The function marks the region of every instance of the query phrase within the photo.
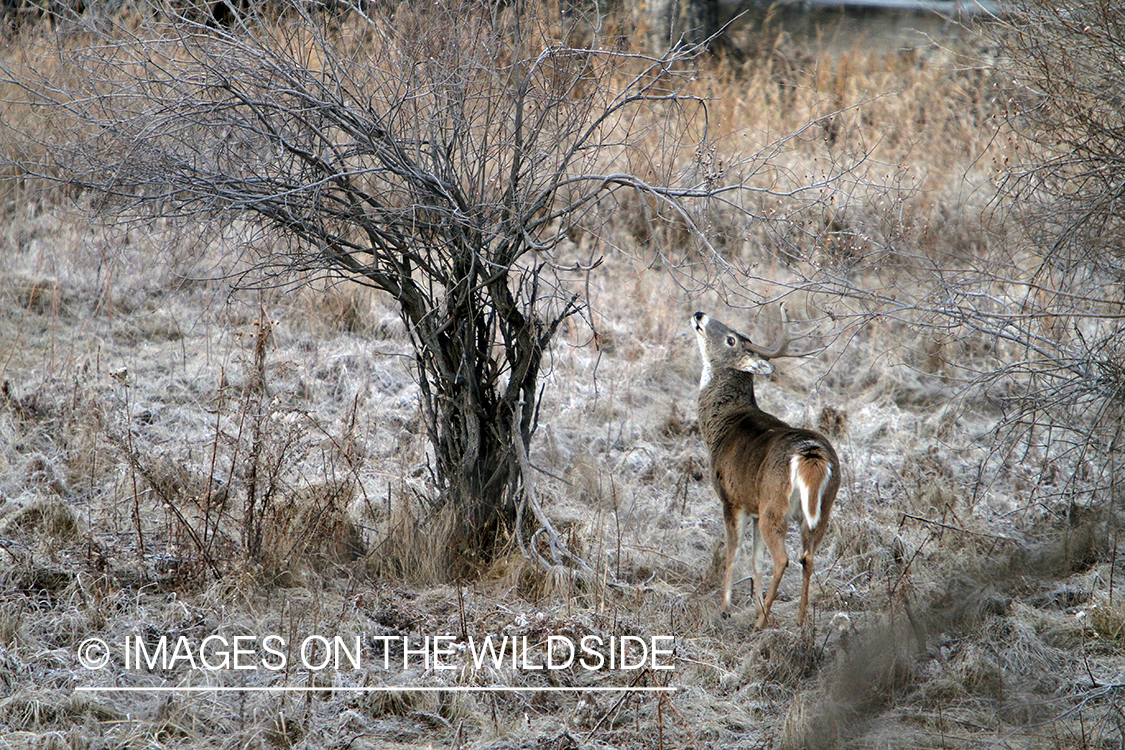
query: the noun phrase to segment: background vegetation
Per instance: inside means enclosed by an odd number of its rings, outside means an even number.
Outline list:
[[[455,747],[1114,747],[1123,733],[1120,697],[1125,611],[1117,593],[1118,439],[1121,421],[1118,11],[1104,3],[1028,5],[1009,20],[968,29],[910,22],[852,27],[835,18],[812,35],[794,35],[770,19],[739,27],[728,49],[668,67],[678,95],[707,107],[688,129],[641,112],[600,141],[586,172],[629,155],[657,156],[699,194],[620,190],[567,224],[549,226],[552,294],[584,308],[581,316],[558,315],[544,344],[523,486],[565,548],[589,569],[580,575],[544,538],[499,534],[487,559],[458,583],[446,555],[454,531],[433,446],[440,428],[403,308],[386,294],[296,264],[298,286],[247,282],[279,246],[244,221],[196,222],[227,206],[166,210],[198,187],[111,174],[99,161],[75,181],[75,160],[122,138],[64,113],[114,111],[104,83],[174,58],[126,54],[148,22],[127,13],[26,24],[0,47],[0,742],[21,746],[414,746],[425,740]],[[87,638],[247,633],[675,635],[670,697],[454,693],[128,696],[74,693],[96,679],[99,684],[164,685],[197,681],[194,672],[127,671],[116,661],[93,677],[75,663],[77,645]],[[759,390],[765,407],[791,422],[829,433],[847,475],[819,564],[811,628],[795,628],[795,601],[775,606],[776,629],[755,633],[749,591],[736,587],[736,617],[721,622],[714,564],[722,529],[693,410],[699,366],[686,321],[695,308],[769,339],[782,297],[813,343],[827,347],[819,358],[789,363]],[[542,676],[467,666],[450,676],[395,671],[279,676],[292,684],[542,685]],[[573,44],[612,39],[614,54],[647,54],[624,39],[646,39],[629,18],[573,25]],[[282,14],[265,22],[283,49],[323,19]],[[653,59],[621,63],[589,91],[621,90]],[[125,200],[140,198],[159,204],[151,219],[105,222]],[[179,28],[185,40],[236,39],[237,29]],[[576,685],[621,684],[621,674],[566,675]],[[120,34],[121,46],[91,59],[89,41]],[[137,152],[130,166],[168,163],[169,152]],[[440,221],[429,223],[404,248],[426,247]],[[414,197],[386,205],[412,215]]]

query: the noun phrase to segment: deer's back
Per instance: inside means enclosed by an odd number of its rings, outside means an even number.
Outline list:
[[[754,407],[730,411],[702,426],[711,457],[712,483],[723,502],[743,508],[752,515],[757,515],[760,498],[768,495],[789,494],[790,463],[795,456],[826,461],[837,475],[838,458],[829,441],[821,434],[812,430],[792,427],[783,421]]]

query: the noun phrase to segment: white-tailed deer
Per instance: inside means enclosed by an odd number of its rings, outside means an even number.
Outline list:
[[[775,369],[769,360],[788,355],[787,313],[781,304],[782,333],[771,349],[753,344],[750,339],[701,312],[694,313],[693,322],[703,362],[699,399],[699,424],[710,455],[712,483],[722,503],[726,535],[726,554],[722,610],[725,617],[731,610],[732,569],[738,552],[745,515],[753,518],[753,591],[761,608],[755,627],[764,628],[788,561],[785,542],[789,520],[798,520],[801,524],[803,581],[798,623],[804,624],[815,550],[824,536],[840,480],[839,460],[830,442],[818,432],[792,427],[757,407],[753,375],[769,375]],[[762,539],[773,560],[773,579],[763,600],[758,568]]]

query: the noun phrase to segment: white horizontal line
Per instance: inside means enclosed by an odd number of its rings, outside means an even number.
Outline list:
[[[120,692],[124,693],[165,692],[293,692],[297,693],[328,692],[376,693],[395,692],[470,692],[474,693],[566,692],[586,693],[591,692],[634,692],[669,693],[677,691],[677,687],[577,687],[555,686],[531,687],[496,686],[453,686],[447,687],[425,686],[412,687],[406,686],[375,686],[367,687],[345,686],[338,687],[264,686],[239,687],[235,686],[155,686],[151,687],[135,686],[112,687],[80,686],[74,689],[78,692]]]

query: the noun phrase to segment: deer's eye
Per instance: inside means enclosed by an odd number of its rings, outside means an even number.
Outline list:
[[[726,340],[726,344],[730,347],[734,347],[736,343],[736,339],[732,336],[728,336]]]

